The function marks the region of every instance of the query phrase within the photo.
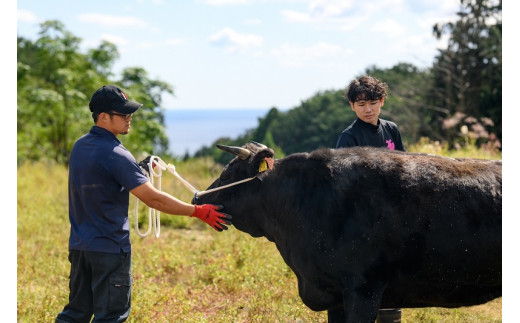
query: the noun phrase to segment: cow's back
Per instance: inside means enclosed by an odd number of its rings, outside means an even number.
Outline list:
[[[348,226],[363,227],[359,240],[367,242],[358,247],[375,260],[366,264],[372,269],[365,274],[389,279],[382,306],[416,307],[425,306],[455,306],[478,304],[501,295],[501,243],[502,188],[501,161],[492,161],[473,159],[456,159],[420,154],[401,153],[375,149],[345,149],[332,159],[330,168],[335,171],[334,178],[335,191],[341,192],[341,208],[347,211],[347,221],[342,220],[336,225],[344,227],[343,239],[352,239],[354,231]]]

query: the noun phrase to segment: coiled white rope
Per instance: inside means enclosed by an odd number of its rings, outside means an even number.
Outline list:
[[[139,230],[138,209],[139,204],[140,200],[136,197],[135,210],[135,229],[138,235],[142,237],[146,237],[150,234],[153,226],[155,237],[159,239],[160,231],[160,211],[149,207],[148,212],[148,222],[149,224],[148,229],[144,234]],[[164,167],[160,166],[159,163],[154,163],[154,161],[160,159],[155,156],[151,156],[150,160],[148,164],[148,168],[149,172],[143,169],[143,173],[145,173],[153,186],[154,184],[154,177],[158,177],[158,184],[157,189],[161,191],[162,179],[162,172],[164,169]],[[157,172],[155,171],[153,166],[154,164],[159,166]]]
[[[157,190],[161,190],[162,179],[161,181],[163,171],[167,170],[180,180],[195,196],[195,200],[199,196],[247,182],[253,180],[256,176],[218,187],[209,190],[199,191],[177,173],[174,164],[166,164],[163,160],[156,156],[151,156],[148,165],[149,172],[140,167],[149,179],[152,185],[154,185],[154,178],[158,178]],[[149,222],[148,230],[143,234],[139,229],[138,213],[139,199],[136,197],[135,210],[135,229],[138,235],[145,237],[150,234],[153,226],[155,237],[159,239],[160,231],[160,211],[154,209],[149,207],[148,214],[148,224]],[[157,171],[153,168],[157,168]]]

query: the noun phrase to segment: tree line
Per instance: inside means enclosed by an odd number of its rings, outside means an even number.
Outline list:
[[[431,68],[421,69],[409,63],[401,62],[390,68],[380,68],[375,65],[367,67],[363,74],[375,76],[389,85],[389,93],[380,117],[397,122],[406,144],[413,144],[424,138],[447,143],[452,149],[471,141],[472,144],[489,146],[499,150],[502,137],[502,0],[461,0],[456,22],[432,25],[432,37],[449,36],[448,47],[439,50]],[[107,41],[83,54],[79,49],[81,39],[72,35],[60,21],[47,21],[42,24],[38,40],[32,41],[18,36],[17,122],[18,161],[47,159],[66,164],[74,141],[89,130],[92,124],[88,108],[89,97],[100,85],[110,83],[119,85],[130,93],[133,100],[145,104],[134,119],[133,131],[122,139],[126,147],[134,153],[146,152],[161,155],[168,155],[168,140],[166,135],[161,97],[163,93],[173,93],[173,87],[165,82],[150,79],[142,67],[127,67],[118,78],[110,70],[119,56],[116,46]],[[344,89],[333,89],[317,93],[289,111],[283,112],[273,107],[259,121],[257,127],[236,138],[219,138],[215,143],[241,145],[250,140],[259,141],[275,149],[277,157],[296,152],[313,150],[320,147],[334,147],[339,133],[356,118],[343,97]],[[198,151],[191,157],[210,156],[223,163],[229,161],[229,156],[214,148],[214,144]]]
[[[40,25],[41,29],[37,40],[33,41],[21,37],[17,37],[17,156],[19,165],[25,161],[52,160],[67,165],[70,152],[75,141],[82,135],[88,132],[93,122],[88,106],[92,94],[101,86],[107,84],[117,84],[131,94],[131,99],[144,104],[139,113],[134,116],[133,131],[121,139],[129,150],[135,152],[154,152],[161,155],[168,151],[168,143],[164,122],[164,112],[161,106],[161,93],[173,93],[173,87],[164,81],[150,79],[146,71],[140,67],[130,67],[123,70],[120,77],[115,77],[111,71],[113,64],[119,57],[119,53],[115,45],[104,41],[98,47],[81,54],[79,47],[82,40],[75,36],[59,21],[46,21]]]

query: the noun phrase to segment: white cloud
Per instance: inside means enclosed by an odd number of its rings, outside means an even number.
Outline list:
[[[391,13],[394,14],[398,14],[408,10],[407,8],[406,1],[420,2],[416,0],[377,0],[375,1],[366,1],[359,3],[360,9],[364,14],[368,15],[379,14],[383,14],[387,15]]]
[[[460,8],[460,1],[446,0],[421,0],[423,1],[425,5],[429,5],[431,7],[439,9],[437,10],[439,11],[448,13],[453,14]]]
[[[405,27],[394,20],[390,18],[388,18],[381,21],[378,21],[377,23],[373,25],[372,30],[378,33],[383,34],[389,37],[395,38],[399,38],[404,36],[406,31]]]
[[[179,45],[183,43],[183,40],[179,38],[170,38],[172,39],[167,39],[162,41],[154,42],[141,42],[136,45],[137,48],[149,48],[160,47],[171,46],[175,46]]]
[[[348,32],[353,30],[357,28],[367,21],[370,18],[367,16],[363,16],[359,15],[349,19],[338,26],[340,30],[344,32]]]
[[[426,67],[431,66],[431,58],[437,54],[437,48],[445,48],[445,40],[438,41],[428,34],[419,34],[406,37],[395,38],[388,42],[385,42],[384,49],[385,47],[385,55],[399,57],[400,61],[411,63],[419,67]]]
[[[257,35],[251,34],[245,34],[239,33],[234,30],[230,28],[225,28],[210,36],[209,40],[212,45],[225,48],[229,52],[240,52],[245,50],[251,47],[258,47],[262,46],[263,42],[263,38]]]
[[[19,21],[31,23],[37,22],[38,19],[37,18],[35,14],[30,11],[23,9],[18,9],[17,12],[17,20]]]
[[[281,13],[287,20],[291,22],[295,22],[310,23],[311,21],[310,15],[308,13],[304,13],[291,10],[283,10]]]
[[[178,45],[182,44],[184,41],[182,39],[178,38],[171,38],[164,41],[164,44],[169,45],[175,46]]]
[[[86,13],[78,16],[78,19],[83,22],[98,24],[105,26],[112,27],[127,27],[146,28],[148,24],[141,19],[129,16],[122,16],[108,15],[93,13]]]
[[[128,44],[129,42],[127,39],[116,35],[108,34],[103,34],[101,37],[101,39],[105,40],[114,44],[119,47],[120,46],[124,46]]]
[[[260,25],[262,23],[261,19],[255,18],[248,18],[250,19],[245,19],[243,23],[245,25]]]
[[[309,9],[310,15],[313,19],[318,21],[337,20],[341,20],[345,19],[354,8],[354,1],[352,0],[340,1],[320,0],[310,2]]]
[[[215,6],[230,5],[235,5],[240,4],[240,5],[249,3],[252,1],[248,0],[204,0],[204,3]]]
[[[107,41],[116,45],[121,53],[127,52],[129,50],[137,49],[144,50],[156,48],[178,46],[184,43],[184,40],[179,38],[172,38],[156,41],[142,41],[130,40],[127,38],[112,34],[103,34],[99,39],[93,40],[95,39],[85,40],[82,45],[87,48],[99,46],[100,39]]]
[[[388,0],[366,1],[342,0],[315,0],[310,2],[306,11],[283,10],[281,13],[288,21],[292,22],[307,23],[319,25],[335,26],[344,31],[349,31],[355,28],[361,23],[378,16],[383,15],[387,15],[389,12],[396,13],[402,12],[406,8],[403,0]]]
[[[289,67],[300,67],[313,61],[327,57],[329,58],[342,53],[348,53],[339,46],[327,43],[321,42],[309,47],[300,47],[286,44],[277,49],[271,50],[271,54],[277,58],[281,65]]]
[[[164,0],[137,0],[137,3],[142,4],[147,3],[145,2],[150,2],[155,5],[162,5],[164,4]]]
[[[343,1],[317,0],[319,1],[310,1],[307,12],[302,12],[291,10],[283,10],[282,14],[288,21],[305,23],[320,24],[325,23],[329,24],[340,23],[345,23],[348,18],[350,13],[354,7],[353,0]]]

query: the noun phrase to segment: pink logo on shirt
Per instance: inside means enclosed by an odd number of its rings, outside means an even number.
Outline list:
[[[387,145],[387,148],[391,150],[395,150],[395,143],[392,142],[392,140],[388,140],[386,141]]]

